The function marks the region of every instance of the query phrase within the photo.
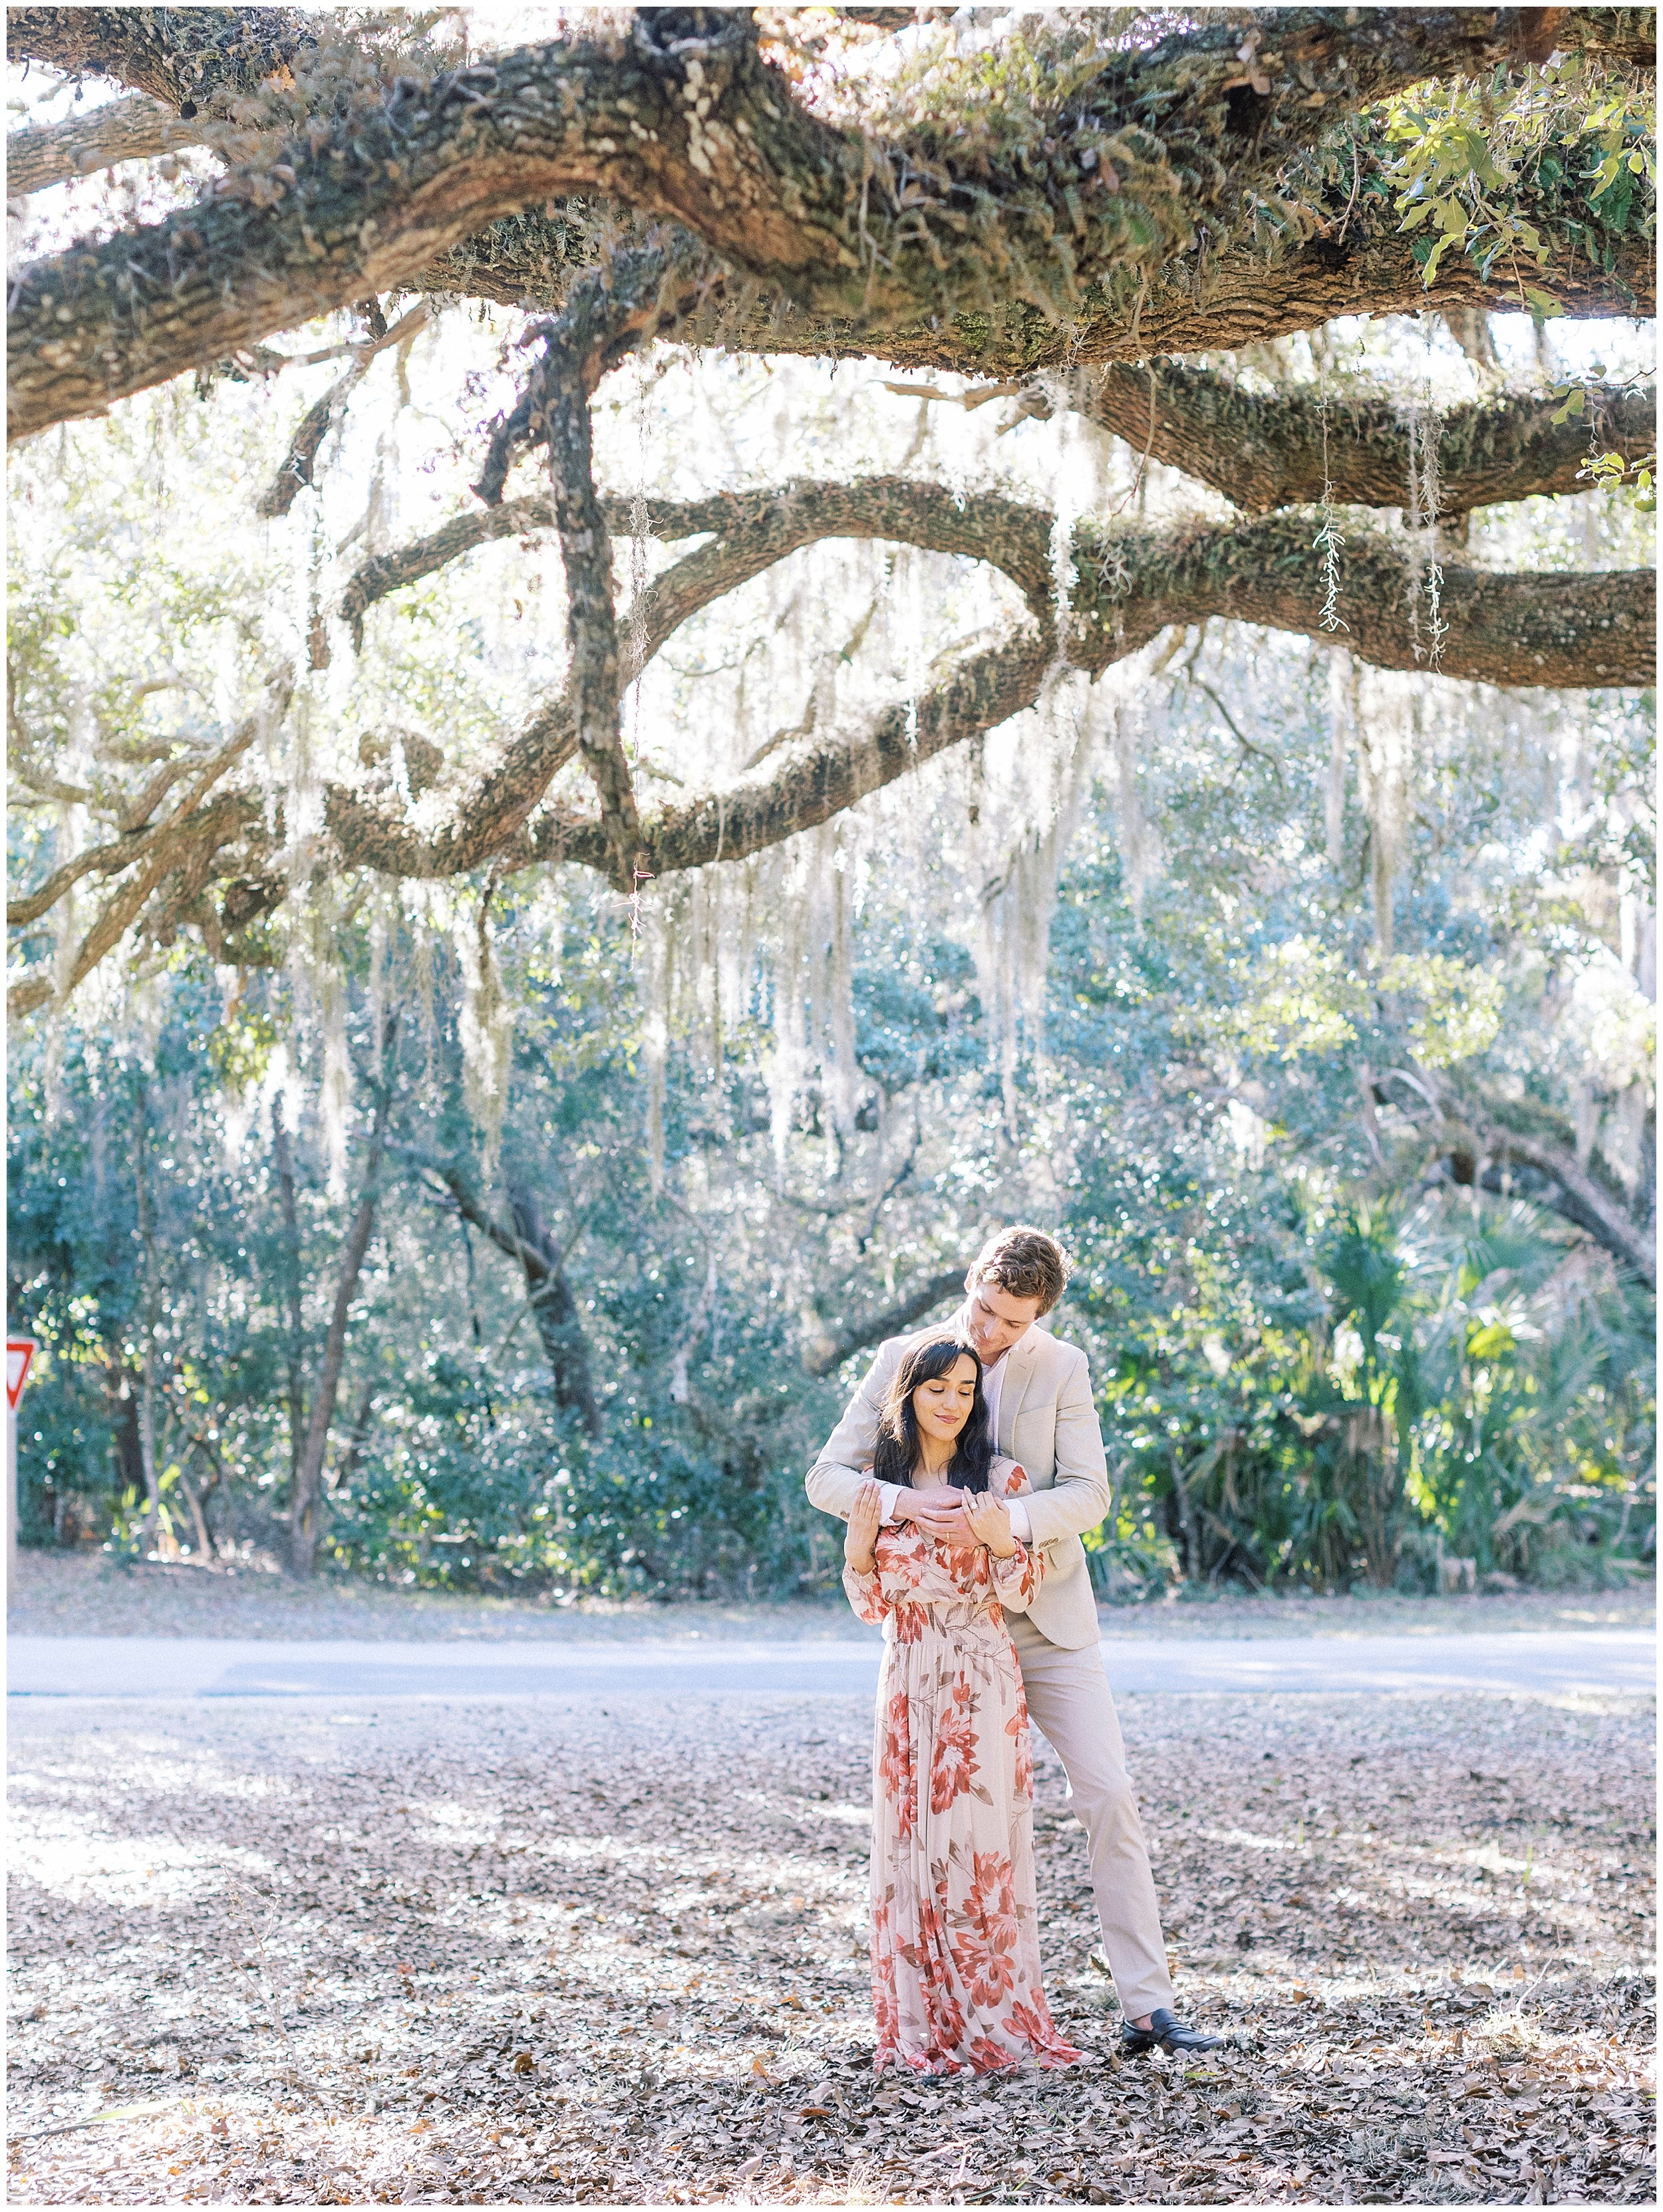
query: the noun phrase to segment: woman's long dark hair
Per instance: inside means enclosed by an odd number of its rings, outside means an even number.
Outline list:
[[[922,1383],[947,1376],[962,1356],[971,1357],[975,1367],[976,1392],[969,1418],[958,1437],[946,1476],[949,1483],[970,1492],[986,1492],[995,1450],[982,1386],[983,1364],[969,1346],[947,1336],[916,1346],[903,1359],[891,1385],[881,1413],[872,1473],[877,1481],[912,1487],[914,1468],[920,1455],[920,1443],[912,1398]]]

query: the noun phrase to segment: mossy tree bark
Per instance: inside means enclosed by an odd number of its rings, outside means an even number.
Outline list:
[[[313,1574],[323,1528],[326,1502],[323,1484],[324,1462],[339,1391],[350,1320],[378,1209],[392,1099],[391,1058],[396,1035],[396,1018],[389,1018],[381,1040],[381,1074],[377,1085],[361,1194],[342,1247],[330,1320],[311,1401],[307,1433],[295,1473],[289,1510],[290,1565],[296,1576],[304,1578]]]
[[[423,286],[548,308],[521,405],[503,422],[473,511],[362,568],[338,610],[356,642],[378,601],[509,532],[556,530],[567,576],[571,675],[432,827],[417,828],[368,781],[326,789],[320,866],[427,878],[567,858],[618,884],[740,856],[799,832],[1032,704],[1057,667],[1098,672],[1176,623],[1242,620],[1344,645],[1382,668],[1429,668],[1404,538],[1349,520],[1337,620],[1323,602],[1310,501],[1392,508],[1407,502],[1410,430],[1396,409],[1294,391],[1267,398],[1169,355],[1232,348],[1355,313],[1515,304],[1516,271],[1488,285],[1470,259],[1447,253],[1429,289],[1395,202],[1378,101],[1437,72],[1505,72],[1557,46],[1639,65],[1652,55],[1649,11],[1299,9],[1203,17],[1185,32],[1094,57],[1030,130],[978,110],[884,138],[826,121],[768,58],[749,9],[643,9],[625,34],[545,43],[456,67],[290,10],[16,8],[8,19],[13,53],[130,85],[160,114],[216,118],[229,171],[191,208],[41,261],[15,280],[11,335],[13,435],[89,413],[319,313],[377,297]],[[610,532],[640,522],[593,483],[588,403],[600,374],[632,347],[666,330],[752,351],[875,355],[907,368],[1001,379],[1030,414],[1067,407],[1225,495],[1247,520],[1149,530],[1087,518],[1075,528],[1069,623],[1057,635],[1050,514],[903,478],[800,484],[685,503],[649,501],[647,528],[667,542],[704,538],[649,586],[624,635],[614,612]],[[1015,587],[1008,635],[862,727],[800,737],[765,777],[643,815],[618,738],[618,696],[689,617],[804,547],[838,536],[879,539],[990,563]],[[113,833],[13,904],[12,923],[28,927],[88,875],[112,887],[67,969],[70,988],[135,927],[162,944],[191,926],[222,962],[263,957],[249,931],[288,896],[282,839],[239,767],[253,725],[211,757],[171,762],[125,805]],[[1502,685],[1614,686],[1652,680],[1652,592],[1644,574],[1497,574],[1444,562],[1442,674]],[[1577,486],[1592,432],[1633,456],[1647,436],[1652,394],[1593,386],[1581,419],[1556,424],[1552,401],[1513,398],[1450,411],[1436,423],[1442,514]],[[1544,241],[1532,286],[1577,314],[1650,313],[1649,185],[1595,199],[1575,147],[1562,159],[1522,161],[1505,198]],[[369,356],[406,325],[356,346],[338,385],[302,420],[269,505],[282,512]],[[595,816],[548,805],[551,781],[581,757],[600,799]],[[510,465],[527,444],[547,455],[551,490],[504,501]],[[15,1012],[45,1003],[57,987],[37,969],[13,988]],[[626,244],[595,271],[596,240],[615,216]]]
[[[1161,359],[1135,368],[1120,364],[1019,388],[1017,404],[1040,418],[1066,406],[1125,441],[1133,449],[1208,483],[1244,512],[1256,514],[1331,498],[1340,504],[1391,508],[1410,505],[1410,424],[1403,404],[1301,392],[1261,396],[1209,371]],[[1486,506],[1581,489],[1591,447],[1645,455],[1654,441],[1656,386],[1615,386],[1595,382],[1585,386],[1583,410],[1569,417],[1551,395],[1499,398],[1428,414],[1437,440],[1440,513],[1452,518]]]
[[[203,131],[195,123],[180,121],[173,109],[145,94],[136,94],[55,125],[25,128],[9,135],[6,150],[6,185],[10,198],[27,197],[60,183],[128,161],[150,158],[203,143]]]
[[[841,537],[900,544],[993,565],[1016,587],[1020,618],[1006,640],[964,660],[921,699],[899,701],[861,730],[819,733],[787,752],[772,776],[629,822],[630,866],[656,875],[740,858],[822,823],[873,792],[1035,703],[1048,673],[1062,665],[1098,674],[1171,627],[1221,617],[1337,642],[1368,664],[1406,672],[1431,665],[1400,538],[1353,527],[1345,546],[1339,605],[1343,633],[1329,630],[1310,511],[1285,512],[1231,526],[1079,524],[1075,531],[1069,629],[1056,636],[1051,514],[992,495],[960,500],[941,487],[896,477],[646,504],[646,526],[655,537],[707,540],[648,586],[637,647],[613,647],[613,673],[624,686],[691,616],[808,545]],[[363,787],[326,785],[322,803],[332,848],[320,864],[424,879],[564,860],[620,879],[617,823],[546,806],[549,785],[581,750],[579,718],[570,689],[539,708],[496,763],[457,798],[449,825],[423,833]],[[85,872],[120,878],[74,960],[72,988],[139,922],[162,943],[187,921],[201,927],[216,958],[259,957],[235,936],[287,895],[266,862],[274,842],[253,792],[205,792],[203,770],[167,817],[70,862],[9,912],[14,924],[37,920]],[[1648,571],[1508,574],[1445,562],[1441,673],[1501,685],[1601,688],[1649,683],[1654,676],[1654,580]],[[497,536],[556,524],[556,501],[539,496],[485,509],[361,569],[339,611],[356,627],[379,599]],[[52,995],[52,982],[35,975],[13,985],[10,1005],[21,1014]],[[227,776],[253,739],[251,724],[212,763],[215,777]],[[630,526],[626,503],[601,503],[611,527]]]
[[[1148,293],[1158,272],[1170,291],[1190,256],[1272,264],[1297,222],[1264,214],[1284,173],[1371,103],[1440,71],[1482,72],[1518,61],[1532,46],[1532,10],[1288,9],[1266,12],[1246,40],[1238,22],[1209,20],[1148,50],[1123,49],[1080,87],[1043,137],[1007,152],[997,137],[935,125],[891,143],[823,121],[762,57],[748,10],[638,10],[628,40],[551,42],[423,79],[400,76],[320,108],[286,141],[277,134],[191,210],[99,244],[79,246],[19,274],[12,301],[11,436],[90,412],[317,314],[403,285],[490,224],[561,195],[597,192],[643,216],[679,223],[734,272],[872,355],[1010,373],[1072,358],[1111,358],[1091,326],[1106,313],[1139,334],[1137,351],[1178,349]],[[1349,235],[1319,235],[1285,260],[1280,307],[1259,287],[1241,304],[1256,335],[1381,305],[1357,289],[1360,258]],[[1649,256],[1569,264],[1572,234],[1557,222],[1566,265],[1541,280],[1641,313]],[[1639,10],[1553,10],[1556,43],[1633,47]],[[122,45],[131,10],[95,10],[111,72],[154,92],[155,72]],[[9,26],[14,52],[53,56],[55,9],[15,11]],[[1404,291],[1419,280],[1409,240],[1377,246]],[[1043,343],[1010,364],[1012,312]],[[1533,212],[1554,240],[1562,177]],[[1578,203],[1575,234],[1601,228],[1597,205]],[[1185,349],[1241,341],[1194,334]]]

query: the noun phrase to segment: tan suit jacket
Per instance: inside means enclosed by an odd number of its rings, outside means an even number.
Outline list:
[[[1027,1616],[1042,1636],[1064,1649],[1079,1650],[1100,1642],[1100,1626],[1081,1534],[1099,1527],[1110,1508],[1110,1493],[1104,1448],[1084,1354],[1034,1325],[1007,1355],[1001,1386],[996,1449],[1024,1467],[1033,1494],[1024,1498],[1035,1544],[1046,1552],[1045,1574]],[[941,1325],[885,1341],[806,1480],[807,1496],[817,1507],[845,1520],[874,1457],[880,1413],[892,1378],[911,1346],[946,1334],[948,1327]]]

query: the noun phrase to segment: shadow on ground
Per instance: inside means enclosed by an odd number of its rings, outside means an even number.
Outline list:
[[[1185,2009],[1229,2033],[1232,2045],[1205,2064],[1118,2059],[1118,2020],[1091,1954],[1083,1850],[1055,1761],[1041,1760],[1037,1815],[1048,1980],[1060,2022],[1090,2057],[1071,2074],[942,2083],[874,2081],[862,1951],[868,1712],[855,1701],[616,1700],[557,1706],[27,1706],[13,1718],[11,2197],[17,2202],[1653,2202],[1647,2059],[1650,2003],[1651,1717],[1633,1702],[1235,1698],[1128,1699],[1124,1711]]]

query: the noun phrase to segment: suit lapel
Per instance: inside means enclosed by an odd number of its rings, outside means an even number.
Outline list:
[[[1006,1372],[1000,1398],[997,1449],[1007,1457],[1018,1458],[1014,1443],[1016,1425],[1026,1394],[1032,1378],[1039,1346],[1037,1331],[1032,1328],[1007,1357]]]

